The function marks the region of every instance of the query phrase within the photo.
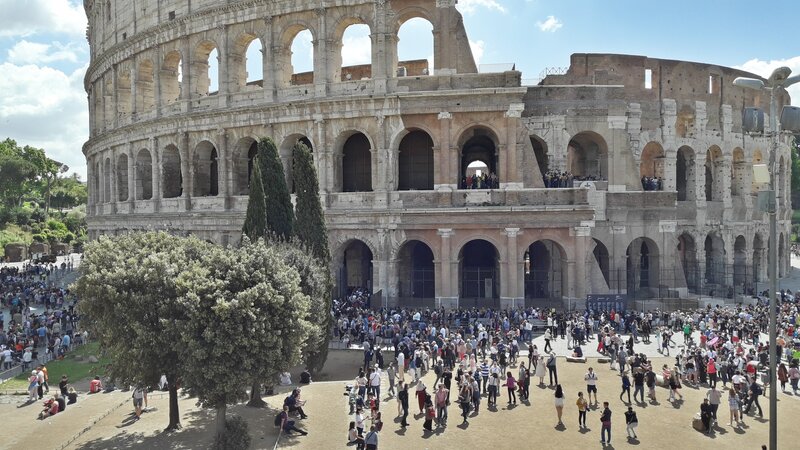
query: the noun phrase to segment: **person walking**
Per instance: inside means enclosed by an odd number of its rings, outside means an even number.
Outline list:
[[[608,401],[603,403],[604,408],[600,419],[601,421],[601,444],[605,445],[606,443],[611,444],[611,419],[612,413],[609,407]]]
[[[717,425],[717,414],[719,406],[721,402],[722,392],[716,389],[716,386],[712,384],[711,389],[707,391],[706,396],[709,402],[711,409],[711,413],[714,425]]]
[[[580,429],[586,428],[586,413],[589,405],[587,401],[583,396],[583,392],[579,392],[578,397],[576,401],[576,405],[578,409],[579,415],[578,420]]]
[[[369,392],[374,394],[375,398],[380,402],[380,396],[381,374],[381,370],[376,363],[374,367],[369,376]]]
[[[597,389],[596,385],[597,381],[597,376],[592,367],[589,367],[588,372],[586,373],[584,378],[587,386],[587,395],[589,402],[591,402],[592,394],[594,392],[594,402],[596,406],[598,404],[597,395]]]
[[[758,400],[763,391],[761,387],[757,383],[754,379],[749,388],[750,396],[748,400],[747,406],[744,411],[744,415],[748,413],[754,403],[758,409],[759,416],[763,418],[763,413],[762,409]]]
[[[626,370],[622,375],[621,380],[622,386],[622,390],[619,397],[622,402],[623,400],[623,395],[627,394],[627,403],[630,404],[631,402],[631,383]]]
[[[497,373],[493,373],[489,379],[488,394],[488,406],[496,406],[497,399],[500,382],[499,377]]]
[[[632,406],[629,406],[627,412],[625,412],[625,416],[627,428],[628,437],[631,438],[636,439],[638,438],[634,430],[638,427],[638,419],[636,414],[633,410]]]
[[[563,390],[560,384],[556,386],[554,397],[554,405],[556,410],[558,421],[558,426],[563,426],[562,417],[565,400]]]
[[[543,350],[546,354],[552,351],[551,343],[552,335],[550,328],[551,327],[548,327],[545,332],[544,338],[545,340],[545,345]]]
[[[135,408],[135,421],[139,421],[143,410],[143,404],[145,397],[146,399],[147,392],[146,388],[141,386],[137,386],[134,390],[132,395],[134,408]]]
[[[426,391],[427,387],[421,379],[416,386],[416,396],[418,401],[419,411],[421,415],[424,412],[425,400],[426,395],[428,395]]]
[[[670,391],[669,401],[675,401],[676,394],[682,402],[683,400],[682,394],[679,391],[681,387],[680,380],[677,370],[673,369],[670,373],[668,383]]]
[[[389,383],[389,392],[393,398],[396,396],[395,384],[396,382],[396,371],[393,362],[390,362],[386,372],[387,372],[387,375]]]
[[[365,435],[364,440],[366,450],[377,450],[378,446],[378,433],[374,425],[370,427],[370,432]]]
[[[793,392],[794,395],[797,395],[798,386],[798,382],[800,382],[800,370],[796,361],[791,363],[790,362],[790,367],[788,371],[788,375]]]
[[[740,410],[740,405],[738,397],[735,391],[732,387],[729,391],[728,402],[730,413],[730,420],[729,425],[733,427],[735,421],[738,427],[740,423],[740,418],[739,414]]]
[[[402,388],[399,388],[398,396],[398,400],[402,409],[401,427],[405,428],[408,426],[407,419],[409,411],[409,401],[408,384],[402,384]]]
[[[640,368],[636,368],[633,375],[634,383],[634,400],[637,400],[637,394],[641,395],[640,403],[645,403],[644,386],[644,382],[645,378],[644,374]]]
[[[464,384],[460,391],[458,401],[462,411],[462,415],[463,419],[462,424],[466,424],[468,421],[468,416],[471,408],[472,400],[471,388],[469,384]]]
[[[557,385],[558,383],[558,379],[556,361],[556,357],[554,352],[550,352],[546,365],[549,375],[550,386]]]
[[[512,404],[512,395],[513,397],[513,404],[516,404],[516,381],[513,376],[512,372],[508,371],[506,375],[506,383],[503,384],[504,387],[507,387],[508,395],[508,404]]]
[[[437,426],[445,427],[447,420],[447,400],[449,392],[444,386],[444,385],[440,383],[437,390],[435,394],[435,400],[437,420]]]
[[[704,429],[705,434],[710,434],[712,430],[711,425],[712,416],[711,407],[709,403],[707,398],[704,398],[702,403],[700,407],[701,419]]]
[[[544,379],[546,372],[546,365],[543,356],[539,356],[536,364],[534,365],[535,369],[535,374],[539,379],[539,386],[544,385]]]

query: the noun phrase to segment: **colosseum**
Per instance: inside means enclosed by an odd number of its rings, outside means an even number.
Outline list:
[[[710,64],[611,54],[572,54],[569,68],[529,84],[513,66],[478,69],[455,0],[326,0],[322,1],[210,0],[141,2],[84,0],[92,59],[84,80],[90,109],[90,137],[83,149],[88,164],[90,237],[156,229],[203,238],[224,245],[238,243],[248,198],[248,180],[257,138],[270,137],[277,143],[291,187],[291,148],[300,140],[312,149],[327,221],[337,293],[364,287],[382,304],[456,306],[576,305],[593,296],[611,296],[622,301],[655,302],[710,296],[735,300],[766,285],[768,216],[757,207],[757,192],[765,189],[771,148],[766,137],[742,132],[742,109],[750,105],[768,110],[769,97],[731,85],[734,77],[756,75]],[[432,25],[433,60],[398,61],[398,30],[406,21],[421,17]],[[790,223],[788,142],[780,142],[776,155],[779,208],[779,273],[786,273]],[[342,35],[353,24],[370,27],[371,64],[342,68]],[[292,40],[305,29],[313,36],[313,72],[295,73],[292,63]],[[248,82],[247,48],[260,45],[262,73]],[[210,63],[219,65],[212,83]],[[778,107],[790,102],[784,93]]]

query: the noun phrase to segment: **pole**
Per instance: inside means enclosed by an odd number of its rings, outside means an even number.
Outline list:
[[[776,297],[777,285],[777,253],[778,249],[777,222],[777,211],[776,160],[778,131],[777,126],[777,110],[775,94],[778,86],[772,86],[770,90],[770,142],[771,146],[770,159],[770,185],[771,193],[769,201],[770,242],[769,249],[769,273],[770,281],[769,304],[769,389],[770,394],[769,405],[769,449],[777,450],[777,381],[776,377],[777,371],[777,350],[776,346],[777,332],[776,311],[777,301]]]

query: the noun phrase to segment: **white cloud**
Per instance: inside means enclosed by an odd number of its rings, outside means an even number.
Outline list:
[[[469,44],[472,51],[473,55],[476,65],[479,65],[481,61],[484,54],[485,46],[485,42],[482,40],[475,41],[469,40]]]
[[[458,10],[465,14],[473,15],[480,8],[506,13],[506,8],[495,0],[460,0],[456,6]]]
[[[735,68],[743,70],[768,78],[775,69],[782,66],[789,67],[792,71],[792,75],[800,75],[800,56],[789,58],[776,60],[764,61],[757,59],[752,59],[739,66],[735,66]],[[796,106],[800,106],[800,82],[787,89],[792,98],[792,104]]]
[[[555,32],[563,26],[563,23],[553,15],[549,15],[544,22],[538,21],[537,20],[536,25],[542,32]]]
[[[86,94],[83,87],[83,78],[87,65],[68,74],[50,67],[42,67],[35,65],[17,65],[9,62],[5,62],[0,65],[0,92],[4,92],[0,99],[0,140],[9,137],[21,144],[43,148],[50,157],[66,164],[70,167],[70,172],[78,172],[84,180],[86,173],[85,160],[81,150],[83,144],[88,137],[88,127],[89,121]]]
[[[64,45],[58,42],[47,44],[26,41],[25,39],[14,44],[12,48],[8,49],[8,57],[7,61],[16,64],[46,64],[59,61],[65,61],[74,63],[78,63],[78,52],[82,52],[76,45],[72,44]]]
[[[0,37],[27,36],[42,32],[67,34],[72,36],[81,37],[85,36],[87,24],[86,16],[80,1],[62,0],[0,0]]]
[[[345,30],[342,41],[342,67],[365,64],[370,64],[371,60],[371,39],[369,35],[369,27],[366,25],[353,25]]]

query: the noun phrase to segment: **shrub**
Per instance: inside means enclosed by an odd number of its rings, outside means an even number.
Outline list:
[[[225,430],[223,434],[216,438],[214,448],[216,450],[245,450],[249,448],[251,441],[247,422],[241,416],[235,415],[226,419]]]

